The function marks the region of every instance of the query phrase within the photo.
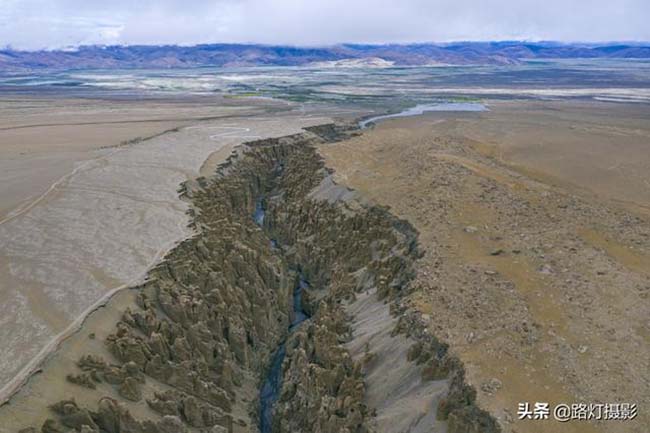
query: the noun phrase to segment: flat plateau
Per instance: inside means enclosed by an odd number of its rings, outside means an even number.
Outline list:
[[[448,343],[464,363],[470,383],[477,388],[479,404],[498,418],[505,431],[530,432],[644,432],[650,420],[644,408],[650,403],[650,321],[650,266],[650,177],[650,134],[647,106],[571,101],[489,101],[489,113],[429,113],[419,117],[386,120],[357,138],[319,148],[336,181],[353,188],[373,203],[389,206],[392,213],[409,221],[420,232],[420,245],[425,251],[409,303],[429,324],[430,332]],[[594,424],[585,422],[519,421],[516,414],[519,401],[532,403],[629,402],[638,404],[640,414],[635,421]]]

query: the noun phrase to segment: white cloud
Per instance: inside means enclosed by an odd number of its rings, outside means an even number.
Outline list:
[[[390,42],[469,40],[537,39],[575,41],[650,40],[650,28],[645,21],[650,15],[650,3],[646,0],[546,0],[542,3],[537,0],[408,0],[395,1],[379,0],[142,0],[135,2],[131,0],[0,0],[0,44],[30,49],[59,47],[80,44],[141,44],[168,43],[189,44],[215,42],[250,42],[304,45],[320,45],[347,42],[375,43]]]

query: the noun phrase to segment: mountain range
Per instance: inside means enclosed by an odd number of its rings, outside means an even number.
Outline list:
[[[173,68],[211,66],[226,67],[249,66],[304,66],[327,63],[332,65],[349,64],[365,65],[364,59],[371,59],[373,64],[382,63],[400,66],[414,66],[444,64],[461,65],[511,65],[529,59],[604,58],[650,58],[650,43],[569,44],[550,42],[464,42],[440,44],[428,43],[371,45],[347,44],[325,47],[274,46],[253,44],[207,44],[191,46],[158,45],[102,46],[82,46],[72,49],[58,50],[20,51],[9,48],[0,50],[0,72],[36,69],[99,69],[122,68]]]

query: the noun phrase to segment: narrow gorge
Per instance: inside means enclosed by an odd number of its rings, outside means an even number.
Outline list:
[[[67,373],[67,380],[80,389],[69,400],[51,402],[49,418],[39,426],[28,426],[19,433],[149,433],[301,432],[310,433],[423,432],[475,433],[500,431],[494,419],[475,405],[476,391],[466,384],[463,366],[448,350],[448,346],[429,333],[418,315],[400,301],[414,288],[413,277],[419,256],[418,234],[408,222],[393,217],[388,209],[369,204],[355,192],[334,182],[316,149],[358,133],[352,124],[333,124],[307,128],[302,134],[250,142],[239,147],[214,176],[185,183],[178,192],[191,203],[192,226],[196,234],[171,251],[161,264],[152,269],[145,284],[135,288],[137,303],[125,311],[101,350],[85,354]]]

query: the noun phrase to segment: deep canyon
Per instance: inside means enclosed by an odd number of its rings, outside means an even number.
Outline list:
[[[101,344],[67,367],[66,380],[79,388],[74,398],[50,402],[47,420],[25,420],[24,432],[56,433],[74,431],[87,433],[222,432],[351,432],[394,431],[391,421],[380,422],[383,409],[367,404],[377,398],[366,379],[373,372],[398,367],[410,378],[405,397],[432,383],[437,390],[428,406],[402,409],[393,422],[409,425],[412,431],[429,431],[434,421],[450,432],[499,431],[496,421],[475,405],[476,391],[465,382],[463,364],[448,351],[448,346],[429,333],[419,314],[400,302],[412,288],[415,261],[421,256],[417,232],[409,223],[392,216],[388,209],[367,203],[358,193],[336,183],[314,147],[357,135],[351,124],[334,124],[308,128],[302,134],[245,143],[213,175],[184,183],[179,192],[188,202],[194,236],[178,245],[149,272],[145,283],[132,289],[133,300]],[[354,350],[355,341],[364,338],[363,320],[354,305],[361,300],[381,314],[385,335],[364,342],[362,350]],[[398,363],[372,347],[377,342],[393,342],[407,353]],[[274,377],[273,391],[269,401],[267,380]],[[90,333],[89,342],[99,338]]]

